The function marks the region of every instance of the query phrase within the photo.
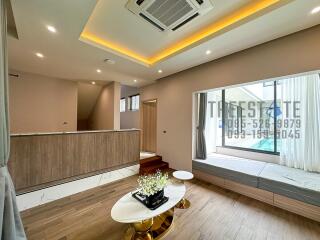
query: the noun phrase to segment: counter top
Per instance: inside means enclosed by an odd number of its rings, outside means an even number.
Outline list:
[[[51,135],[57,135],[72,134],[76,134],[93,133],[97,133],[114,132],[121,132],[136,131],[140,131],[140,129],[120,129],[116,130],[99,130],[85,131],[81,131],[63,132],[48,132],[30,133],[21,133],[11,134],[11,137],[26,136]]]

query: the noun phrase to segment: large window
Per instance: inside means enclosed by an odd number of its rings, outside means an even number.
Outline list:
[[[120,112],[125,112],[126,110],[126,99],[125,98],[121,98],[120,101]]]
[[[140,110],[139,109],[139,102],[140,96],[138,93],[137,95],[133,95],[129,97],[129,110],[134,111]]]
[[[221,146],[221,147],[275,154],[279,154],[281,123],[276,121],[282,117],[280,107],[282,103],[281,98],[282,87],[280,82],[272,81],[252,84],[216,91],[208,92],[207,97],[208,101],[206,119],[206,136],[207,148],[209,152],[215,152],[215,148]]]
[[[319,119],[320,113],[320,73],[304,74],[288,77],[284,77],[275,81],[268,81],[227,88],[222,90],[208,91],[206,98],[201,99],[207,99],[207,108],[204,109],[205,103],[195,105],[195,134],[196,146],[202,151],[205,142],[208,155],[215,152],[222,153],[230,152],[230,149],[237,149],[249,151],[280,155],[279,162],[284,165],[310,171],[320,171],[318,144],[320,141]],[[205,124],[204,130],[205,135],[203,138],[203,124]]]
[[[277,84],[273,80],[272,82],[267,82],[254,84],[222,90],[222,123],[223,132],[222,146],[227,147],[243,149],[250,149],[254,151],[265,152],[277,154],[277,143],[276,134],[277,136],[276,120],[278,112],[277,96],[276,92]]]

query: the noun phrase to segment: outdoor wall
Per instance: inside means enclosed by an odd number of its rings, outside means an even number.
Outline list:
[[[88,121],[89,129],[92,130],[107,130],[120,129],[120,100],[121,88],[120,84],[116,82],[113,82],[103,87],[91,114]]]
[[[45,132],[77,131],[77,83],[70,81],[57,79],[34,74],[10,70],[10,73],[18,74],[20,77],[9,77],[9,93],[10,121],[11,133],[22,133]]]
[[[192,170],[192,93],[200,90],[211,89],[244,83],[316,70],[320,70],[320,56],[319,58],[320,46],[319,42],[320,36],[320,25],[261,45],[260,45],[216,60],[181,72],[162,79],[155,84],[144,87],[141,91],[141,100],[157,98],[158,102],[157,127],[157,154],[162,155],[165,161],[169,162],[171,167],[175,169],[181,169]]]
[[[129,111],[128,108],[128,97],[137,94],[139,94],[139,89],[135,87],[133,87],[122,85],[121,88],[121,98],[126,98],[126,111],[120,113],[120,128],[123,129],[140,128],[140,111]]]

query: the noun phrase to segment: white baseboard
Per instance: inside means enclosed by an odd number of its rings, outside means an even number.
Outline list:
[[[62,184],[46,188],[17,196],[17,202],[19,211],[27,210],[28,209],[47,203],[90,189],[109,183],[128,177],[139,173],[139,165],[134,165],[128,167],[96,175]]]

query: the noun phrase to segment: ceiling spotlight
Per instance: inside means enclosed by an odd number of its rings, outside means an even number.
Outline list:
[[[91,84],[94,85],[97,83],[94,81],[92,81]]]
[[[52,26],[48,25],[47,28],[50,32],[55,33],[56,33],[56,28]]]
[[[137,80],[135,79],[132,81],[137,82]]]
[[[44,58],[44,55],[41,53],[36,53],[35,55],[40,58]]]
[[[206,55],[210,55],[211,54],[211,50],[207,50],[206,53]]]
[[[115,61],[111,59],[105,59],[104,62],[108,63],[106,64],[112,64],[110,65],[115,64]]]
[[[158,73],[161,73],[164,72],[160,69],[159,68]]]
[[[98,72],[96,73],[101,73],[101,70],[99,69],[95,70]]]
[[[311,14],[315,14],[320,12],[320,6],[315,7],[313,10],[312,8]]]

